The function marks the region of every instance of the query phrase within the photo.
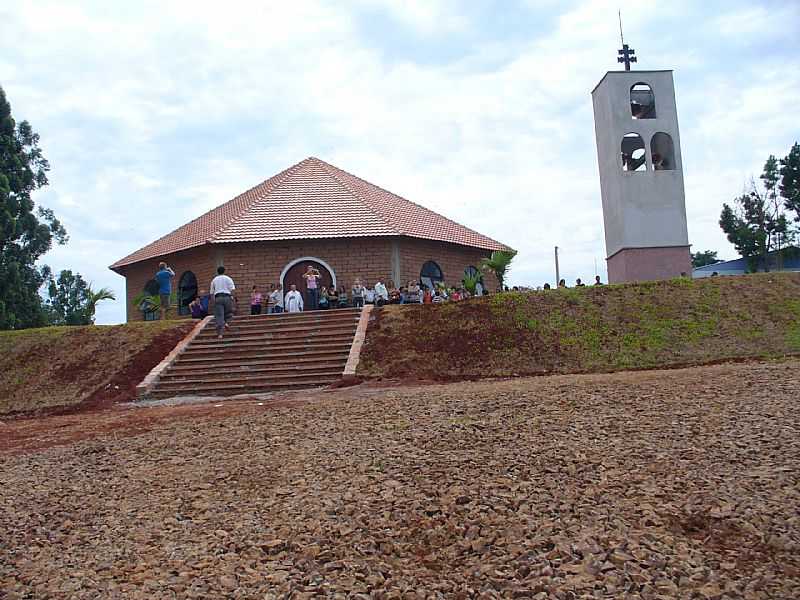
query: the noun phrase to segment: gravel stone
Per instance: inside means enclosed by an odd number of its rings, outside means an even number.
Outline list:
[[[721,365],[681,370],[551,377],[388,388],[361,386],[310,394],[305,401],[260,405],[233,404],[151,423],[151,429],[118,436],[119,429],[97,428],[93,437],[50,447],[0,453],[0,598],[412,598],[728,598],[767,599],[800,597],[800,413],[797,409],[800,360],[777,362]],[[109,416],[101,412],[81,415],[86,429]],[[123,411],[132,418],[147,411],[189,410],[184,406]],[[30,426],[12,421],[8,428]]]

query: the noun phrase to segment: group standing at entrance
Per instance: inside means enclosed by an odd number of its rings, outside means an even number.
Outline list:
[[[250,315],[259,315],[265,312],[272,314],[287,312],[291,313],[342,308],[360,308],[367,304],[379,306],[390,304],[437,304],[443,302],[458,301],[487,293],[480,282],[471,293],[463,287],[448,288],[438,281],[432,282],[433,288],[417,281],[410,281],[404,286],[397,286],[393,281],[379,277],[372,287],[365,286],[360,278],[356,278],[348,290],[345,286],[323,285],[332,278],[324,279],[319,269],[313,265],[306,265],[306,270],[300,275],[300,284],[287,282],[288,290],[284,290],[282,283],[262,288],[257,284],[251,285],[249,299]],[[225,331],[230,328],[237,304],[235,283],[225,272],[225,267],[219,266],[207,293],[202,288],[187,306],[192,317],[200,319],[210,314],[214,314],[218,337],[222,338]],[[159,291],[163,319],[169,307],[174,271],[163,261],[155,278],[159,284]]]

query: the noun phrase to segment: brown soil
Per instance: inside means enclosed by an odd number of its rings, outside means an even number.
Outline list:
[[[33,451],[72,444],[76,442],[111,436],[115,439],[142,434],[171,421],[198,418],[216,419],[262,411],[264,406],[271,408],[304,401],[296,398],[294,393],[286,393],[268,401],[240,399],[231,401],[173,406],[159,406],[148,408],[126,404],[88,406],[84,404],[64,409],[58,409],[34,416],[30,415],[8,419],[0,422],[0,454],[25,454]]]
[[[800,274],[769,274],[694,280],[685,279],[622,285],[522,293],[511,292],[463,302],[429,306],[391,306],[373,311],[358,370],[360,377],[377,379],[457,381],[559,373],[597,373],[686,366],[800,354]]]
[[[300,598],[323,597],[400,598],[704,598],[795,599],[800,588],[800,413],[796,410],[800,360],[722,365],[675,370],[556,376],[380,389],[375,384],[282,396],[259,404],[252,400],[193,406],[109,410],[0,424],[0,439],[17,439],[0,458],[0,589],[7,598]]]
[[[0,333],[0,387],[4,393],[0,401],[0,414],[5,418],[74,413],[106,407],[114,403],[132,400],[135,396],[135,387],[153,367],[157,365],[192,328],[195,324],[187,321],[170,321],[162,323],[146,323],[115,326],[63,327]]]

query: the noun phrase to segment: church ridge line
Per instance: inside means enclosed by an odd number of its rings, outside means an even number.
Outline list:
[[[117,271],[135,263],[200,246],[245,241],[274,241],[294,239],[352,238],[382,236],[419,238],[452,243],[489,250],[505,250],[507,246],[434,211],[383,188],[317,157],[309,156],[150,243],[112,264],[109,269]],[[304,213],[303,219],[297,215],[301,209]]]
[[[335,173],[330,171],[329,167],[333,169],[337,169],[335,166],[325,161],[315,157],[310,157],[309,159],[319,162],[322,169],[326,171],[329,175],[361,202],[364,206],[384,222],[389,229],[394,229],[398,235],[403,235],[403,232],[397,230],[398,228],[389,223],[383,215],[375,211],[374,209],[364,197],[345,182],[342,181]],[[350,175],[357,178],[355,175],[348,173]]]
[[[321,159],[316,159],[332,168],[358,180],[369,186],[374,187],[384,192],[400,199],[418,208],[434,215],[454,225],[468,230],[480,236],[488,239],[499,244],[499,242],[464,225],[437,212],[403,196],[389,190],[381,186],[370,182],[357,175],[353,174],[346,170],[331,164]],[[414,237],[414,234],[403,231],[398,234]],[[510,250],[510,247],[500,244],[506,249]]]

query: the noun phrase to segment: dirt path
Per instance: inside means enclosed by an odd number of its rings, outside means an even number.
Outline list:
[[[797,408],[800,360],[675,370],[388,388],[359,387],[279,397],[259,405],[256,401],[101,412],[8,422],[0,427],[5,450],[0,456],[0,592],[10,598],[284,598],[338,597],[389,598],[580,598],[797,598],[800,585],[800,419]]]

